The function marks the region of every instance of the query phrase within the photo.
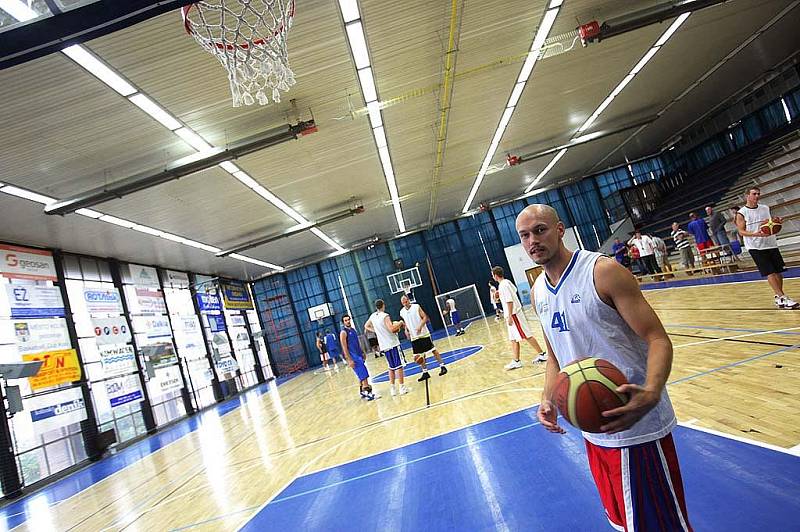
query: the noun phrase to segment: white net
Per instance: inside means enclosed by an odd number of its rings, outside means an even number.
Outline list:
[[[206,51],[217,57],[228,73],[234,107],[257,103],[261,105],[280,101],[280,91],[287,91],[295,82],[294,74],[289,66],[286,39],[294,14],[295,4],[293,0],[236,0],[199,1],[182,9],[186,29]]]
[[[475,285],[470,285],[445,293],[436,296],[436,303],[445,326],[449,335],[452,331],[448,330],[453,324],[452,309],[448,307],[447,301],[452,299],[461,321],[461,326],[464,327],[471,321],[485,317],[484,309],[479,297],[477,289]]]

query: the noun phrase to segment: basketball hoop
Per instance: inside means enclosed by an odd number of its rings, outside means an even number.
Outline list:
[[[286,39],[295,11],[295,0],[272,0],[213,0],[194,3],[182,8],[182,12],[185,28],[205,50],[215,56],[227,71],[231,90],[234,107],[254,104],[265,105],[270,102],[269,91],[273,102],[280,102],[280,91],[287,91],[295,82],[294,74],[289,66]]]

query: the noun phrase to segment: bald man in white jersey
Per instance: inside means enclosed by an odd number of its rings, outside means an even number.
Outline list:
[[[620,369],[630,382],[616,390],[629,396],[628,404],[602,413],[608,419],[601,433],[583,433],[590,467],[610,524],[617,530],[690,530],[677,456],[671,433],[677,422],[665,385],[671,369],[672,345],[658,317],[644,298],[633,275],[614,260],[594,252],[567,249],[563,242],[565,228],[554,209],[546,205],[529,205],[517,216],[516,227],[523,247],[532,260],[543,267],[544,273],[537,278],[533,288],[534,301],[544,333],[548,352],[544,390],[537,417],[549,432],[563,434],[552,399],[556,379],[561,367],[583,357],[598,357],[608,360]]]
[[[365,331],[371,331],[376,334],[381,352],[386,358],[390,383],[390,394],[395,397],[398,393],[402,396],[411,390],[404,384],[404,366],[401,358],[400,343],[397,333],[405,326],[403,322],[392,322],[391,318],[385,311],[385,302],[381,299],[376,299],[375,304],[376,311],[370,316],[365,325]],[[399,382],[399,389],[395,389],[395,381]]]

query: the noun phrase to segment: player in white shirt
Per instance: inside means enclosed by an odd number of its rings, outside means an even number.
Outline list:
[[[461,321],[459,312],[456,308],[456,304],[454,299],[448,298],[445,304],[445,314],[449,315],[452,324],[456,330],[455,335],[457,336],[465,334],[465,330],[461,325]]]
[[[547,357],[545,352],[532,334],[526,318],[523,312],[523,308],[518,296],[516,286],[509,280],[504,278],[504,269],[498,265],[491,269],[493,277],[498,284],[499,297],[504,306],[509,339],[512,346],[512,361],[505,366],[506,371],[523,367],[520,358],[520,341],[526,341],[538,352],[534,362],[545,362]]]
[[[778,248],[777,240],[774,235],[766,235],[760,232],[760,225],[771,218],[769,206],[757,203],[761,193],[759,187],[751,187],[745,197],[746,203],[738,212],[736,216],[736,224],[740,235],[744,237],[745,247],[753,259],[761,275],[766,278],[775,295],[774,302],[777,308],[784,309],[795,309],[800,308],[800,304],[794,301],[783,292],[783,278],[782,274],[785,270],[785,264]]]
[[[427,324],[429,322],[429,318],[419,304],[411,302],[410,298],[406,295],[401,297],[402,308],[400,312],[404,325],[406,334],[411,342],[415,361],[419,364],[423,371],[418,381],[423,381],[429,379],[429,375],[426,362],[426,354],[431,351],[439,364],[440,370],[439,375],[441,376],[446,374],[448,370],[439,352],[432,342]]]
[[[537,414],[539,421],[550,432],[563,434],[552,398],[559,369],[583,357],[598,357],[611,361],[630,382],[617,388],[617,393],[628,394],[629,400],[625,405],[602,413],[608,418],[600,433],[584,433],[589,464],[609,521],[616,530],[692,530],[687,516],[679,465],[671,433],[677,421],[665,387],[672,365],[672,344],[656,314],[644,298],[633,275],[615,261],[599,253],[582,250],[568,251],[563,242],[565,228],[554,209],[546,205],[530,205],[517,216],[516,226],[523,248],[532,260],[544,268],[534,285],[533,296],[549,352],[543,395]]]
[[[403,327],[403,322],[393,322],[385,311],[385,302],[381,299],[376,299],[375,304],[376,311],[370,316],[365,325],[365,331],[372,331],[377,335],[380,352],[385,356],[389,370],[390,388],[390,394],[394,397],[398,392],[402,395],[408,393],[409,389],[404,383],[404,373],[400,350],[400,342],[397,334]],[[399,391],[395,387],[395,380],[399,385]]]
[[[499,321],[503,313],[502,304],[500,299],[500,295],[498,290],[494,283],[491,281],[488,283],[489,287],[489,291],[490,301],[492,305],[495,309],[495,321]]]

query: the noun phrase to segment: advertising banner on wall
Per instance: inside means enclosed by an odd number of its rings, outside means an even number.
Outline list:
[[[105,377],[110,377],[127,374],[137,370],[134,351],[132,346],[127,344],[118,344],[116,345],[103,345],[98,347],[101,363]]]
[[[50,252],[29,248],[7,245],[0,245],[0,273],[3,277],[20,279],[57,281],[57,277],[53,258]]]
[[[151,317],[143,316],[133,316],[132,319],[134,330],[137,334],[145,334],[148,339],[168,338],[172,336],[172,332],[169,319],[165,316],[155,316]]]
[[[136,299],[135,304],[136,310],[141,313],[161,314],[166,313],[167,310],[163,294],[160,290],[156,290],[149,288],[141,288],[137,287],[135,290]]]
[[[157,397],[176,390],[180,390],[183,386],[179,368],[175,366],[156,369],[154,378],[148,382],[148,387],[151,397]]]
[[[222,306],[219,297],[215,294],[200,292],[194,295],[198,303],[198,307],[201,312],[218,311],[222,311]]]
[[[130,342],[132,337],[125,317],[110,318],[91,319],[94,330],[96,339],[98,345],[118,344],[122,344]]]
[[[6,290],[12,318],[53,317],[65,317],[64,305],[59,287],[42,286],[31,284],[25,285],[7,284]]]
[[[209,325],[211,332],[221,332],[226,331],[226,325],[224,316],[221,314],[210,314],[206,316],[208,320]]]
[[[127,375],[127,376],[115,378],[104,382],[110,405],[112,408],[134,402],[138,402],[143,400],[143,394],[138,375]]]
[[[20,355],[55,351],[72,348],[65,319],[61,318],[47,319],[13,320],[13,326],[17,350]]]
[[[237,361],[231,357],[224,357],[215,363],[216,370],[220,374],[230,373],[231,374],[235,373],[239,368]]]
[[[219,284],[223,297],[225,308],[235,310],[250,310],[254,308],[249,292],[244,284],[236,281],[220,281]]]
[[[128,265],[131,280],[134,285],[141,286],[160,287],[157,271],[156,269],[151,267],[133,264]]]
[[[177,363],[177,357],[172,343],[156,343],[158,344],[145,345],[140,347],[141,354],[148,358],[153,368],[158,368],[173,365]]]
[[[166,270],[166,283],[174,287],[189,287],[189,277],[187,273],[170,270]]]
[[[35,432],[40,434],[85,420],[87,416],[83,398],[79,388],[72,388],[29,398],[24,400],[24,408],[29,413]]]
[[[44,361],[36,375],[28,378],[32,390],[37,390],[53,386],[73,382],[81,379],[81,373],[77,353],[75,349],[63,349],[65,350],[52,351],[40,353],[22,355],[23,361]]]
[[[119,292],[116,288],[103,289],[91,288],[83,288],[83,295],[86,306],[89,313],[106,314],[119,314],[123,313],[122,301]]]
[[[245,325],[245,320],[244,316],[238,313],[237,313],[229,315],[229,318],[232,326],[240,326],[244,327]]]

